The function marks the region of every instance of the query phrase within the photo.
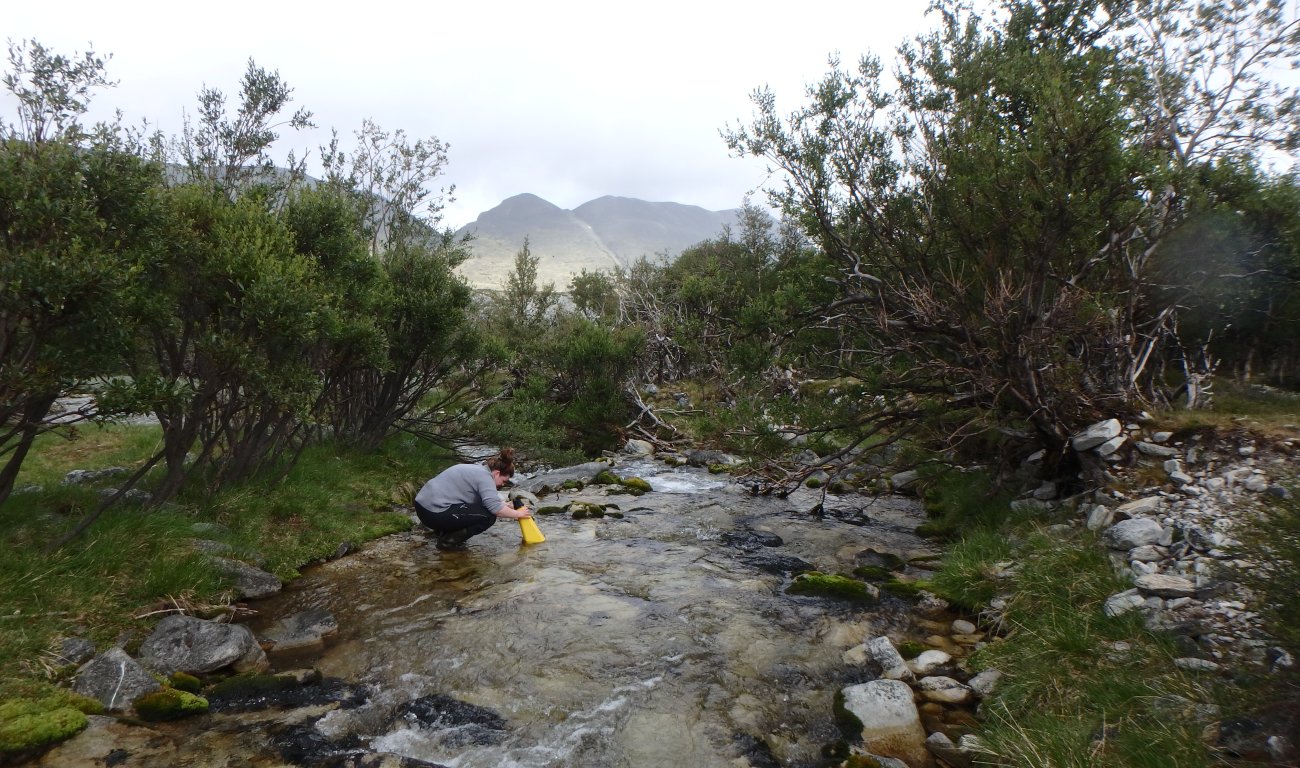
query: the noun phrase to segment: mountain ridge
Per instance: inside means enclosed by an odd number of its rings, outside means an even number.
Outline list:
[[[532,193],[520,193],[481,213],[475,221],[456,230],[457,236],[470,236],[471,257],[457,270],[476,289],[501,289],[514,265],[515,258],[527,236],[531,254],[538,258],[538,284],[553,283],[558,290],[566,290],[572,277],[583,271],[608,271],[627,266],[643,256],[663,256],[670,259],[699,242],[720,236],[726,227],[737,225],[740,209],[710,211],[701,207],[673,202],[653,202],[606,194],[567,211]]]

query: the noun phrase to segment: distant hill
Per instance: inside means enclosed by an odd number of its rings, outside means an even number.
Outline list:
[[[726,226],[736,227],[740,210],[709,211],[700,207],[668,202],[649,202],[631,198],[606,196],[584,203],[570,212],[530,193],[510,197],[458,231],[457,235],[472,234],[472,257],[457,270],[476,288],[502,288],[526,236],[532,254],[538,258],[539,283],[552,282],[558,290],[566,290],[571,277],[583,271],[607,271],[630,264],[642,256],[665,254],[672,258],[688,247],[720,235]]]

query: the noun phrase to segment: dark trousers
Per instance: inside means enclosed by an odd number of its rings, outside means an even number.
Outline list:
[[[496,522],[496,516],[479,510],[471,510],[467,505],[457,504],[438,511],[428,510],[418,503],[413,503],[416,514],[422,524],[440,534],[456,533],[458,538],[462,541],[487,530]]]

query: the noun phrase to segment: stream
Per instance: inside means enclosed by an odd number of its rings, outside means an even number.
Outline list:
[[[873,634],[910,635],[910,605],[887,597],[872,605],[784,594],[793,573],[806,568],[848,574],[862,551],[873,548],[910,558],[934,553],[913,531],[924,518],[916,501],[899,497],[826,496],[823,516],[808,513],[823,497],[805,488],[786,498],[750,497],[723,475],[643,460],[617,465],[617,474],[645,478],[655,490],[642,496],[606,495],[602,485],[542,497],[543,506],[585,500],[616,505],[623,516],[576,520],[566,515],[538,515],[545,543],[524,547],[517,524],[502,520],[460,552],[443,552],[420,530],[384,537],[343,558],[314,566],[276,596],[249,604],[258,613],[245,621],[258,636],[274,619],[310,609],[328,610],[340,627],[321,648],[270,654],[272,671],[311,668],[363,690],[349,705],[299,708],[292,711],[217,712],[156,727],[176,743],[175,764],[193,766],[320,764],[294,761],[276,732],[318,744],[353,744],[349,765],[362,765],[354,756],[383,754],[392,765],[443,765],[451,768],[823,766],[822,747],[841,738],[833,717],[833,696],[843,685],[868,679],[864,670],[845,664],[843,653]],[[420,708],[453,700],[464,709],[458,718],[419,716]]]

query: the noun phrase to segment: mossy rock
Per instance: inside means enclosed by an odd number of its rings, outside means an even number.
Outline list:
[[[67,705],[48,708],[44,703],[27,700],[9,700],[0,705],[0,763],[9,763],[3,756],[7,754],[19,754],[37,750],[66,739],[81,731],[89,723],[85,712]]]
[[[786,591],[791,594],[829,597],[864,602],[874,601],[872,596],[863,582],[849,577],[812,571],[797,574]]]
[[[168,681],[169,685],[178,690],[194,694],[199,693],[202,687],[202,683],[197,677],[181,671],[176,671],[170,677]]]
[[[164,688],[137,698],[133,705],[136,712],[144,721],[155,722],[174,720],[206,712],[209,706],[208,700],[195,694],[173,688]]]
[[[534,514],[541,515],[549,515],[564,514],[568,509],[564,506],[549,505],[551,506],[545,506],[539,507]]]
[[[928,521],[919,525],[915,531],[916,535],[925,538],[929,538],[946,539],[951,537],[953,533],[953,526],[938,521]]]
[[[712,474],[723,474],[728,473],[730,468],[726,465],[720,464],[710,464],[707,470]]]
[[[234,699],[251,698],[276,693],[300,686],[300,682],[291,676],[257,673],[233,675],[213,685],[207,692],[210,698],[229,698]]]
[[[882,592],[899,597],[911,599],[917,598],[922,588],[918,583],[903,581],[895,578],[880,584],[880,588]]]
[[[851,493],[855,491],[854,487],[842,481],[833,481],[829,487],[830,493],[837,495],[842,495]]]
[[[610,511],[606,510],[605,515],[607,517],[617,519],[623,519],[625,516],[622,512]]]
[[[805,485],[807,488],[814,489],[821,487],[822,481],[815,477],[810,477],[805,480]]]
[[[846,739],[855,740],[862,739],[864,724],[855,714],[846,707],[846,699],[842,690],[837,690],[834,695],[833,706],[833,714],[836,726],[840,732]]]
[[[582,490],[585,486],[583,481],[575,479],[565,480],[561,487],[565,490]]]
[[[868,755],[850,755],[844,763],[842,768],[881,768],[882,764],[875,758]]]
[[[608,470],[604,470],[596,475],[591,482],[596,484],[609,485],[620,485],[622,481],[616,474]]]
[[[876,582],[887,581],[894,578],[893,573],[887,568],[879,566],[860,566],[853,569],[852,573],[856,577],[867,581]]]
[[[929,649],[929,646],[917,641],[910,640],[906,640],[899,643],[896,648],[900,655],[906,659],[914,659]]]
[[[584,519],[603,518],[606,514],[605,509],[601,505],[587,502],[575,501],[569,504],[568,509],[573,519],[577,520]]]
[[[622,479],[619,483],[623,486],[637,492],[636,496],[651,491],[653,487],[646,481],[639,477],[628,477]]]

